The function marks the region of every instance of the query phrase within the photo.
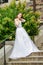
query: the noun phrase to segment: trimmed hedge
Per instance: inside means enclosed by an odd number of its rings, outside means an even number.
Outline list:
[[[16,28],[14,22],[15,17],[16,17],[19,12],[23,13],[23,17],[26,21],[26,22],[22,24],[24,28],[25,28],[27,32],[30,36],[34,36],[38,34],[39,32],[38,28],[40,23],[39,22],[38,20],[40,16],[40,12],[38,11],[34,12],[33,13],[32,8],[28,7],[27,9],[26,6],[26,1],[22,2],[24,3],[19,2],[17,5],[15,0],[12,1],[14,2],[11,2],[9,6],[5,5],[5,7],[1,8],[0,9],[0,40],[2,40],[8,37],[8,35],[9,35],[13,32],[14,32]],[[15,32],[13,35],[9,37],[9,40],[14,40],[15,36]]]

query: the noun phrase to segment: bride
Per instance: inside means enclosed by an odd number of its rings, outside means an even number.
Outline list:
[[[25,19],[22,18],[22,13],[20,13],[16,16],[18,17],[14,20],[16,28],[16,35],[14,45],[12,52],[9,58],[12,59],[16,59],[25,57],[29,55],[33,52],[38,52],[39,50],[35,44],[33,42],[30,37],[22,26],[22,22],[25,22]]]

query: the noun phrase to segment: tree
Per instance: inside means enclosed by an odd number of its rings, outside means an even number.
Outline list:
[[[33,0],[33,10],[35,13],[36,9],[36,0]]]

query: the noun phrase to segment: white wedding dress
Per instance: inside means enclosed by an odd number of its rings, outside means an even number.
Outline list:
[[[15,27],[17,27],[16,30],[16,35],[14,43],[14,46],[12,50],[11,54],[9,58],[14,59],[22,58],[27,56],[31,54],[33,52],[39,52],[39,50],[35,44],[33,42],[30,37],[22,26],[21,20],[18,26]],[[16,25],[16,24],[15,23],[15,25]]]

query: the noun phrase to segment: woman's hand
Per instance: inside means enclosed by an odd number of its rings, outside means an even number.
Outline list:
[[[26,20],[22,18],[21,17],[21,22],[25,22]]]

